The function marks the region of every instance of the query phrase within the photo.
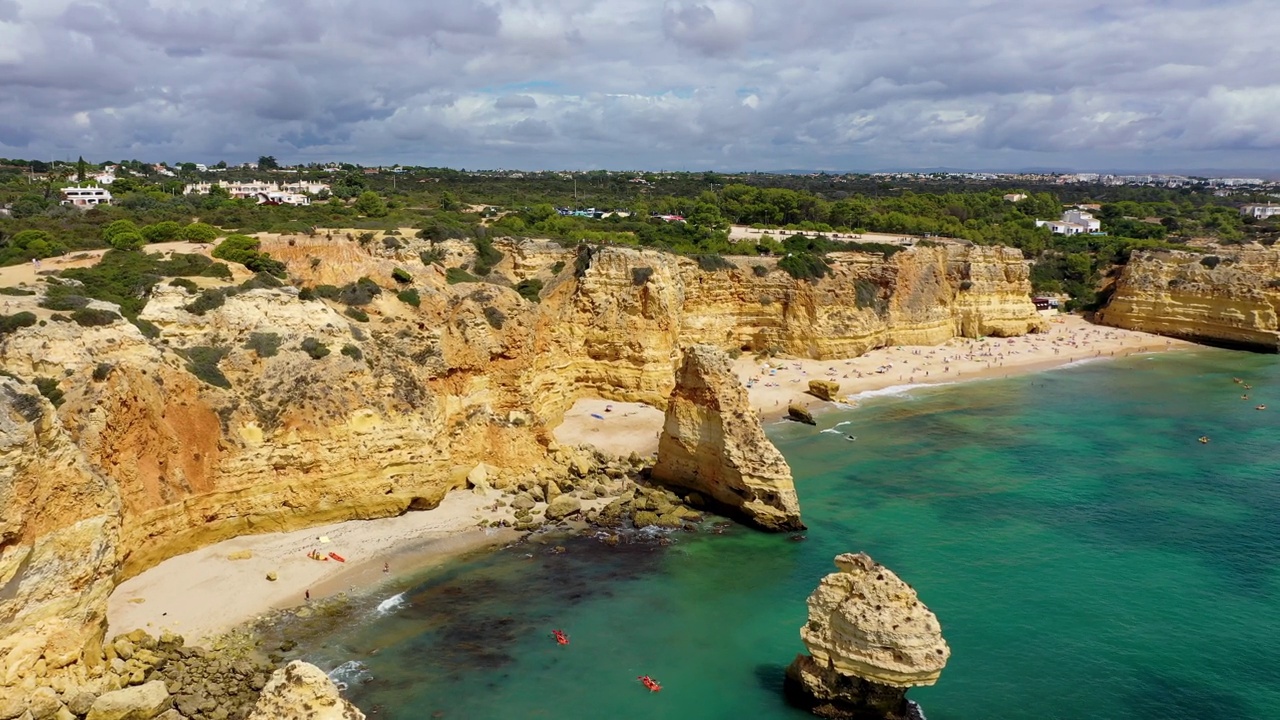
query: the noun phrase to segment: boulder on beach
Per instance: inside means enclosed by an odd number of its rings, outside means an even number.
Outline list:
[[[549,521],[557,521],[581,511],[581,501],[577,498],[563,493],[550,502],[544,512],[545,517]]]
[[[796,422],[800,422],[807,425],[816,426],[816,422],[811,413],[808,409],[792,402],[788,407],[788,419]]]
[[[840,392],[840,382],[829,380],[814,379],[809,381],[808,386],[808,392],[812,395],[824,401],[831,402],[836,401]]]
[[[809,617],[800,634],[809,654],[799,654],[786,671],[786,692],[791,702],[824,718],[906,720],[914,713],[906,698],[907,688],[935,684],[951,652],[942,636],[937,617],[919,601],[915,591],[892,572],[863,553],[836,556],[837,572],[826,576],[808,600]]]
[[[98,697],[90,708],[86,720],[152,720],[170,707],[172,702],[164,682],[157,680],[140,685],[106,693]]]

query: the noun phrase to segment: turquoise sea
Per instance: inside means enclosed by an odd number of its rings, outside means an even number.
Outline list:
[[[731,527],[725,532],[675,533],[665,545],[648,538],[613,548],[590,538],[553,539],[491,552],[397,581],[340,630],[306,643],[301,653],[350,684],[347,695],[375,719],[416,720],[423,718],[805,718],[781,698],[782,669],[802,648],[797,632],[806,618],[805,599],[841,551],[865,551],[909,582],[939,618],[953,655],[937,686],[911,691],[931,720],[1089,718],[1186,720],[1280,718],[1280,360],[1273,356],[1201,350],[1081,365],[1033,375],[865,399],[859,408],[821,415],[818,429],[781,423],[768,430],[792,465],[808,530],[803,541]],[[651,695],[635,679],[646,673],[665,687]],[[558,647],[548,634],[559,627],[572,642]]]

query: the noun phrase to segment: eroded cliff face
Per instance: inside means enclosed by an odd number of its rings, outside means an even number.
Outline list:
[[[365,720],[365,715],[339,695],[338,689],[325,673],[313,665],[300,661],[294,661],[275,672],[264,688],[260,698],[247,720]]]
[[[141,318],[160,329],[151,339],[124,321],[94,329],[56,320],[22,297],[47,323],[0,336],[0,368],[20,379],[0,379],[0,696],[59,674],[96,676],[106,598],[114,584],[176,554],[232,536],[431,508],[483,461],[496,488],[565,471],[577,456],[551,441],[549,430],[576,398],[587,395],[640,400],[666,408],[681,347],[695,342],[820,357],[851,356],[885,343],[938,342],[959,334],[1012,334],[1034,330],[1041,322],[1028,301],[1027,268],[1015,252],[989,248],[919,248],[888,259],[856,254],[834,257],[835,276],[816,283],[796,282],[766,260],[734,260],[734,269],[707,273],[691,260],[651,251],[611,248],[577,252],[543,242],[498,243],[506,255],[489,283],[448,284],[441,268],[420,262],[417,245],[375,253],[338,239],[300,238],[265,245],[301,284],[370,277],[387,289],[364,306],[368,322],[351,318],[334,302],[301,299],[296,288],[243,290],[200,316],[187,309],[196,294],[165,282],[156,286]],[[407,268],[421,297],[417,307],[395,298],[394,268]],[[524,299],[509,286],[530,277],[545,282],[540,304]],[[44,377],[66,396],[56,411],[30,382]],[[466,245],[449,250],[465,261]]]
[[[656,482],[702,495],[723,512],[739,517],[765,530],[776,531],[803,529],[796,492],[787,461],[765,435],[758,415],[750,406],[747,392],[733,372],[726,354],[710,345],[695,345],[686,349],[666,411],[664,427],[652,476]]]
[[[671,369],[679,360],[680,346],[706,343],[726,350],[767,351],[823,359],[854,357],[876,347],[898,344],[937,344],[957,336],[1009,336],[1041,331],[1048,326],[1030,302],[1029,268],[1017,249],[954,246],[916,247],[888,258],[860,253],[832,253],[832,276],[815,283],[794,279],[777,268],[774,258],[729,258],[731,269],[708,272],[690,259],[660,252],[611,247],[585,251],[567,261],[577,272],[548,286],[535,346],[544,350],[530,375],[542,416],[553,420],[574,401],[557,389],[571,386],[615,399],[645,402],[662,408],[671,390]]]
[[[936,618],[918,599],[915,591],[892,572],[863,553],[838,555],[834,560],[839,572],[826,576],[808,600],[809,618],[800,635],[810,655],[799,655],[787,670],[788,693],[795,702],[825,718],[906,718],[909,712],[905,696],[907,687],[934,685],[951,654]]]
[[[1207,343],[1270,352],[1280,352],[1280,249],[1251,247],[1238,249],[1221,249],[1211,255],[1174,251],[1136,251],[1122,270],[1108,304],[1098,313],[1099,321],[1109,325]]]

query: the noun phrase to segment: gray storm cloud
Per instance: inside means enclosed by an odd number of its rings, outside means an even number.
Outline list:
[[[866,0],[855,4],[813,0],[508,0],[451,2],[322,0],[186,0],[0,0],[0,156],[120,158],[233,162],[271,153],[285,161],[342,160],[478,167],[578,167],[724,169],[869,169],[893,167],[1273,168],[1280,163],[1280,52],[1269,37],[1280,16],[1275,0],[1138,0],[1100,5],[1094,0],[1060,0],[1052,4],[967,0]]]

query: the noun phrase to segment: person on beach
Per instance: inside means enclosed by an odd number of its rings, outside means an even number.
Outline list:
[[[309,602],[310,598],[310,594],[309,589],[307,589],[304,596],[305,600]]]
[[[384,562],[383,571],[383,573],[389,573],[389,564],[386,562]]]

